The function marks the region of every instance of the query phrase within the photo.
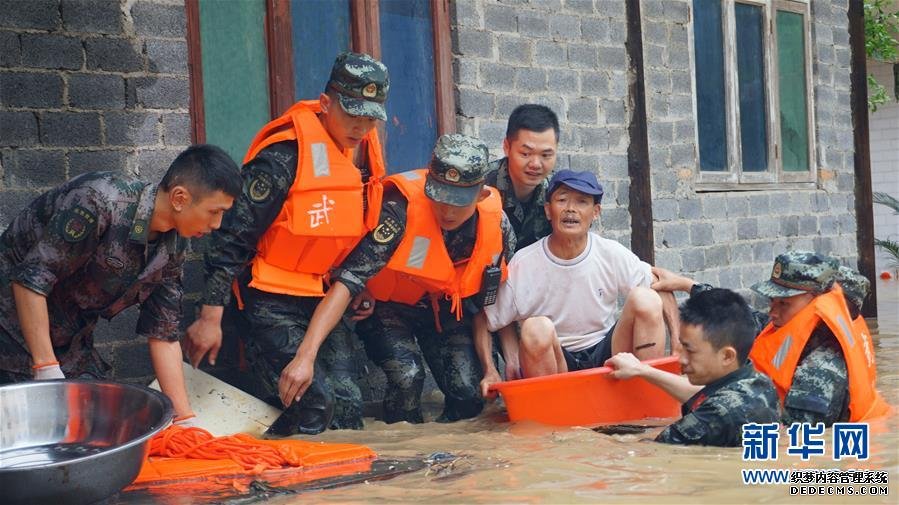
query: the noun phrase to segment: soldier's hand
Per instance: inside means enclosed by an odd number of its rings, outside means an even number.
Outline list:
[[[221,320],[223,312],[223,307],[204,306],[198,319],[188,327],[185,337],[182,341],[182,346],[191,364],[195,369],[199,365],[204,355],[209,354],[208,361],[211,365],[215,365],[216,359],[222,343],[222,337]]]
[[[358,321],[369,317],[373,312],[376,301],[368,290],[365,289],[354,297],[351,303],[351,307],[355,314],[350,318],[354,321]]]
[[[618,379],[627,379],[641,375],[641,367],[645,366],[637,357],[630,353],[623,352],[617,354],[605,361],[604,366],[612,368],[611,376]]]
[[[283,370],[280,377],[278,385],[280,398],[285,408],[289,407],[294,401],[299,401],[313,380],[314,368],[314,357],[310,358],[304,355],[297,355],[291,361]]]
[[[660,267],[652,267],[652,273],[655,278],[650,287],[657,291],[683,291],[689,293],[692,287],[696,283],[693,280]]]
[[[491,400],[496,398],[497,394],[495,391],[492,391],[488,388],[493,384],[501,382],[502,380],[496,369],[493,369],[485,372],[484,376],[480,382],[482,396],[486,399]]]

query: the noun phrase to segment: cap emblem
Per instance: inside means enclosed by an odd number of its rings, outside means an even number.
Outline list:
[[[377,85],[374,83],[369,83],[364,87],[362,91],[362,95],[367,98],[372,98],[376,97],[377,93]]]
[[[445,179],[450,182],[454,183],[459,182],[460,178],[460,174],[458,170],[454,168],[450,168],[445,174]]]
[[[771,276],[773,278],[778,279],[781,277],[782,271],[782,267],[780,262],[775,262]]]

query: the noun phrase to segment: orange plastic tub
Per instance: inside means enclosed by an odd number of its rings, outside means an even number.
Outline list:
[[[659,388],[640,378],[621,380],[610,377],[611,368],[603,367],[553,375],[498,383],[490,388],[502,394],[511,421],[530,420],[557,426],[592,425],[630,421],[648,418],[667,418],[680,416],[680,403]],[[680,374],[680,366],[676,355],[645,362],[659,369]]]

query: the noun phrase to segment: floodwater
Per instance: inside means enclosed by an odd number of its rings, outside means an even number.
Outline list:
[[[831,431],[826,432],[826,456],[813,456],[808,462],[786,454],[789,437],[782,431],[777,462],[743,462],[741,448],[682,447],[649,442],[661,428],[655,428],[641,434],[605,435],[583,427],[556,428],[530,423],[509,423],[500,404],[491,404],[478,419],[449,424],[427,423],[420,425],[399,424],[389,425],[367,418],[365,431],[329,431],[315,438],[322,441],[359,443],[370,446],[384,459],[424,458],[434,453],[450,453],[458,457],[454,462],[434,464],[393,478],[269,498],[265,504],[348,503],[775,503],[884,503],[899,504],[899,416],[894,415],[870,424],[870,459],[860,462],[853,459],[832,460]],[[754,468],[787,469],[887,470],[889,483],[875,486],[878,496],[790,496],[790,485],[743,485],[740,470]],[[899,406],[899,282],[881,283],[879,328],[873,329],[877,360],[879,389],[891,404]],[[260,496],[222,500],[226,503],[259,502]],[[166,503],[200,503],[186,496]],[[431,420],[440,410],[436,404],[429,412]],[[131,498],[127,503],[144,502]]]
[[[329,502],[432,503],[750,503],[899,503],[899,415],[870,424],[870,458],[862,463],[852,459],[832,460],[830,429],[824,437],[828,442],[826,456],[814,456],[804,463],[799,456],[787,456],[788,436],[782,432],[778,462],[743,462],[741,448],[677,447],[641,440],[653,437],[658,429],[637,435],[604,435],[585,428],[554,428],[528,423],[509,423],[499,405],[492,405],[479,419],[451,424],[391,425],[368,419],[365,431],[330,431],[318,437],[324,441],[367,444],[384,457],[418,456],[445,451],[462,457],[452,465],[439,466],[386,480],[271,499],[266,504],[289,504]],[[741,475],[743,468],[835,469],[888,470],[887,496],[790,496],[790,485],[743,485]],[[899,282],[880,283],[880,324],[874,335],[880,391],[892,405],[899,405]]]

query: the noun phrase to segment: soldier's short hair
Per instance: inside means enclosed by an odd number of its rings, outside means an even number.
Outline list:
[[[555,134],[555,138],[558,143],[560,132],[560,128],[557,115],[547,106],[536,104],[522,104],[515,108],[509,117],[506,133],[506,139],[512,139],[517,135],[518,131],[523,129],[535,132],[542,132],[552,128]]]
[[[221,191],[230,196],[237,198],[242,190],[242,181],[239,169],[236,164],[226,152],[217,146],[209,144],[198,144],[189,147],[178,155],[169,167],[160,184],[160,188],[164,191],[169,191],[176,186],[181,185],[202,196],[210,192]]]
[[[742,296],[730,290],[721,288],[714,288],[699,293],[691,297],[680,306],[680,318],[683,323],[702,327],[704,337],[716,351],[730,345],[736,350],[739,363],[743,363],[747,359],[755,338],[756,332],[755,322],[750,308]]]

